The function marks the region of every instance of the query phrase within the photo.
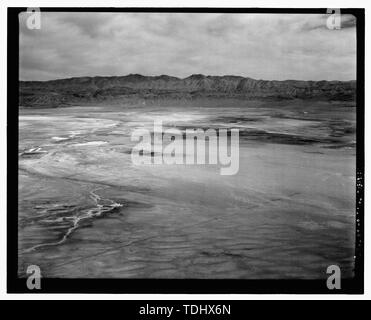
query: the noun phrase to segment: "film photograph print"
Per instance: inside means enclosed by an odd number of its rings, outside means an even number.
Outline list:
[[[8,292],[188,293],[363,293],[364,51],[364,9],[328,9],[92,8],[8,8]]]

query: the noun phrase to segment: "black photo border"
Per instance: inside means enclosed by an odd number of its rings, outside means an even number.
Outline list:
[[[148,294],[152,293],[215,294],[235,293],[260,294],[363,294],[364,290],[364,163],[365,89],[364,83],[365,77],[365,10],[361,8],[340,9],[342,14],[351,14],[356,17],[357,39],[357,95],[356,162],[356,218],[355,275],[353,279],[342,279],[341,284],[341,289],[329,291],[324,280],[261,280],[235,279],[73,279],[41,278],[41,290],[29,290],[26,285],[26,279],[17,277],[18,261],[18,134],[18,118],[19,114],[18,105],[19,79],[19,27],[18,14],[28,8],[8,7],[7,24],[7,174],[7,293],[127,293]],[[310,8],[183,8],[135,7],[117,8],[100,7],[102,8],[65,7],[51,8],[40,8],[41,12],[156,12],[179,13],[247,13],[327,14],[327,8],[314,9]]]

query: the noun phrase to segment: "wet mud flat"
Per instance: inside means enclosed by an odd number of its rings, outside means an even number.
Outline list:
[[[312,279],[325,278],[327,265],[338,264],[344,277],[352,277],[354,264],[355,202],[355,108],[339,103],[280,102],[274,105],[250,102],[243,106],[233,105],[223,108],[211,104],[202,106],[189,104],[188,108],[167,105],[117,106],[91,106],[51,109],[20,110],[18,234],[19,258],[18,273],[22,278],[28,265],[39,264],[44,276],[66,278],[183,278]],[[153,127],[153,119],[160,119],[166,127],[187,128],[238,128],[240,132],[240,147],[239,172],[233,176],[220,176],[218,166],[157,165],[133,166],[129,153],[134,144],[129,140],[132,130],[139,127]]]

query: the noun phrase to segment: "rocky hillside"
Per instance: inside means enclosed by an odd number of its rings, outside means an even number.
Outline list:
[[[107,101],[117,101],[129,97],[148,99],[161,99],[165,98],[186,99],[193,99],[199,97],[223,97],[245,99],[262,99],[266,98],[283,99],[309,99],[314,98],[328,100],[355,100],[356,81],[298,81],[294,80],[278,81],[272,81],[258,80],[236,76],[208,76],[197,74],[182,79],[165,75],[157,76],[145,76],[137,74],[131,74],[126,76],[104,77],[82,77],[48,81],[21,81],[19,91],[19,105],[23,107],[39,106],[48,107],[54,107],[82,103],[95,103]]]

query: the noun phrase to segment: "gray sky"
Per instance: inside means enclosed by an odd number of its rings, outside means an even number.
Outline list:
[[[296,79],[309,80],[354,80],[356,76],[356,30],[353,16],[342,16],[342,30],[329,30],[326,26],[326,15],[255,14],[153,13],[47,13],[41,12],[41,29],[28,30],[25,20],[29,14],[20,14],[20,80],[45,80],[81,76],[110,76],[137,73],[145,75],[158,75],[165,74],[184,78],[195,73],[201,73],[207,75],[239,75],[257,79],[274,80]]]

